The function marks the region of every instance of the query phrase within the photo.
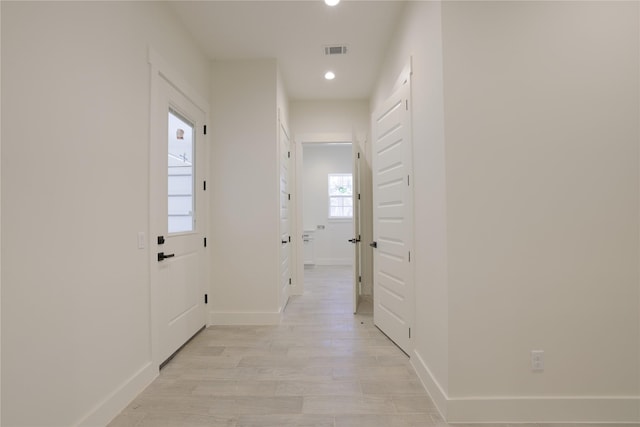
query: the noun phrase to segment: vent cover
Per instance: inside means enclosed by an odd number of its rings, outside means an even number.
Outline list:
[[[345,45],[332,45],[328,46],[325,46],[324,49],[325,55],[343,55],[347,53],[347,46]]]

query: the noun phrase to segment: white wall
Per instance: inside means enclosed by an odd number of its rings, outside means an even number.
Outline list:
[[[277,65],[274,59],[239,61],[214,61],[212,67],[212,109],[211,120],[212,138],[210,163],[211,179],[210,233],[213,244],[211,250],[211,298],[209,302],[209,320],[213,324],[238,323],[275,323],[279,322],[278,299],[280,238],[279,233],[279,182],[277,124]]]
[[[353,173],[352,144],[304,144],[303,149],[303,174],[302,178],[303,192],[303,230],[313,230],[315,262],[318,265],[352,265],[354,254],[353,244],[347,241],[354,237],[353,220],[333,219],[328,219],[328,173]],[[318,225],[326,227],[318,230]]]
[[[638,113],[638,4],[598,2],[412,2],[407,5],[405,23],[390,48],[372,104],[374,109],[388,94],[409,53],[413,55],[413,89],[416,263],[416,326],[412,362],[449,421],[639,421],[638,258]],[[530,350],[545,349],[545,373],[530,372]]]
[[[622,396],[638,396],[639,345],[636,319],[638,315],[638,3],[573,2],[569,3],[447,3],[443,5],[447,186],[450,274],[450,396],[466,398],[497,396],[564,396],[575,399],[582,412],[571,421],[638,421],[637,404],[622,405]],[[532,374],[529,368],[529,352],[534,349],[546,350],[546,373]],[[572,414],[569,409],[548,410],[537,415],[539,420],[551,421]],[[523,403],[507,399],[495,403],[505,414],[519,410]],[[584,401],[597,396],[614,402]]]
[[[147,2],[2,2],[2,261],[2,424],[8,426],[65,426],[78,424],[105,425],[158,371],[151,365],[149,295],[149,249],[137,249],[137,233],[149,229],[149,66],[147,62],[147,46],[153,46],[195,89],[207,95],[209,82],[208,63],[188,34],[164,4]]]
[[[361,145],[366,138],[369,130],[368,102],[364,100],[293,100],[291,104],[291,117],[292,131],[297,135],[312,133],[350,133],[355,130]]]

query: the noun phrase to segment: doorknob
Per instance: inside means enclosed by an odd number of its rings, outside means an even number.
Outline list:
[[[174,254],[166,254],[163,252],[159,252],[157,255],[157,259],[159,262],[164,260],[164,259],[173,257],[176,255]]]
[[[375,241],[369,244],[369,246],[373,248],[377,248],[377,242]]]

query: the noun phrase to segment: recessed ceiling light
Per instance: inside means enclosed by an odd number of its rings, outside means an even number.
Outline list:
[[[335,73],[331,71],[327,71],[324,76],[326,80],[333,80],[335,77]]]
[[[324,0],[326,5],[331,6],[335,6],[341,1],[339,0]]]

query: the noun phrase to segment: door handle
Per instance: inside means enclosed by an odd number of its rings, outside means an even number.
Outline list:
[[[369,246],[373,248],[377,248],[377,242],[375,241],[369,244]]]
[[[159,252],[157,255],[157,259],[159,262],[164,260],[164,259],[173,257],[176,255],[174,254],[166,254],[163,252]]]
[[[354,243],[355,244],[360,242],[361,240],[358,238],[353,238],[355,239],[351,239],[347,240],[351,243]]]
[[[284,244],[288,243],[288,241],[284,240],[282,240],[281,243]]]

